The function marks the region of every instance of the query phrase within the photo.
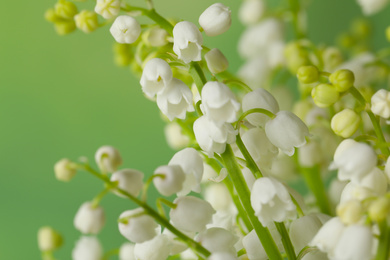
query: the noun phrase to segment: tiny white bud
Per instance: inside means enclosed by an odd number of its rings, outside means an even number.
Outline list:
[[[217,74],[224,71],[228,68],[229,64],[227,59],[219,49],[215,48],[213,49],[212,49],[204,55],[207,65],[207,66],[211,73],[216,74]]]
[[[215,3],[207,8],[199,17],[199,23],[200,25],[208,36],[214,36],[219,35],[225,32],[230,28],[231,24],[231,12],[229,8],[224,5],[220,3]]]
[[[373,113],[380,116],[381,117],[386,119],[390,117],[390,92],[384,89],[380,89],[372,96],[371,101],[371,109]]]
[[[157,168],[154,172],[154,174],[163,175],[163,176],[154,178],[153,181],[154,184],[159,193],[165,196],[170,196],[182,190],[183,186],[183,182],[184,182],[186,177],[183,171],[181,166],[177,165],[169,165],[167,166],[161,166]]]
[[[124,212],[119,216],[119,220],[118,227],[121,234],[126,238],[132,242],[137,243],[141,243],[154,238],[157,234],[156,230],[158,226],[154,219],[148,215],[145,214],[143,208],[136,208],[138,209],[129,210]]]
[[[144,174],[141,172],[137,170],[133,169],[123,169],[121,170],[113,173],[110,179],[113,182],[118,182],[118,186],[117,187],[123,190],[136,197],[138,196],[143,187],[143,180]],[[114,190],[114,193],[121,197],[126,198],[126,196]]]
[[[74,176],[76,174],[77,170],[73,164],[69,159],[63,158],[65,159],[62,159],[55,164],[54,169],[55,175],[58,180],[67,182],[71,180]]]
[[[173,75],[171,68],[168,63],[161,59],[157,58],[153,58],[146,63],[141,76],[140,83],[142,87],[142,91],[150,98],[153,98],[156,94],[160,92],[172,81]]]
[[[103,256],[103,249],[98,239],[95,237],[86,236],[82,236],[77,242],[72,252],[72,259],[75,260],[101,260]]]
[[[120,11],[121,0],[97,0],[96,5],[94,11],[99,14],[104,17],[102,18],[108,19],[112,18],[118,15]]]
[[[380,11],[388,4],[388,0],[357,0],[358,4],[361,6],[363,13],[367,16],[372,15]]]
[[[103,146],[99,148],[95,154],[95,160],[101,171],[105,173],[110,172],[115,172],[118,167],[122,164],[122,159],[118,150],[111,146]]]
[[[133,17],[125,15],[121,15],[116,18],[110,29],[110,32],[114,38],[118,43],[125,44],[130,44],[136,41],[138,38],[141,32],[141,27],[139,23]]]
[[[62,245],[62,238],[60,234],[52,228],[48,226],[44,226],[46,227],[41,227],[38,232],[38,245],[40,250],[43,251],[52,251],[58,248]]]
[[[86,202],[81,205],[76,214],[74,220],[74,224],[75,228],[84,234],[98,234],[104,225],[105,221],[105,216],[103,208],[99,206],[95,206],[90,202]]]
[[[182,60],[186,63],[193,61],[201,61],[201,53],[203,41],[202,35],[197,27],[192,23],[187,21],[183,21],[176,24],[173,30],[174,43],[173,50],[178,56],[178,58]]]

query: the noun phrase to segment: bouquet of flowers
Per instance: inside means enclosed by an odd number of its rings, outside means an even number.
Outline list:
[[[390,259],[390,195],[388,186],[390,178],[389,144],[387,140],[390,111],[390,92],[384,88],[389,84],[390,63],[388,59],[390,49],[371,51],[368,42],[372,28],[366,19],[354,20],[351,30],[340,37],[338,46],[315,45],[306,35],[306,2],[301,0],[282,1],[279,5],[268,5],[266,0],[243,0],[239,10],[233,10],[221,3],[214,3],[201,13],[197,22],[165,18],[154,7],[152,0],[146,0],[145,6],[137,6],[125,0],[97,0],[94,10],[77,10],[82,4],[66,0],[58,0],[54,7],[46,11],[45,18],[53,24],[58,35],[66,35],[78,29],[88,34],[108,24],[115,43],[114,52],[117,65],[130,67],[140,79],[140,88],[147,99],[156,103],[166,123],[165,132],[168,144],[178,152],[164,165],[157,165],[153,175],[147,177],[138,169],[122,168],[121,152],[111,146],[102,146],[95,153],[95,166],[82,156],[78,162],[63,158],[53,166],[57,180],[68,182],[79,172],[86,172],[102,181],[103,189],[95,198],[82,204],[74,216],[74,227],[82,233],[72,252],[73,260],[95,260],[112,259],[118,255],[120,260],[206,259],[211,260],[249,259],[294,260],[386,260]],[[105,213],[100,201],[110,193],[133,202],[138,207],[126,210],[116,219],[119,232],[127,241],[115,249],[104,252],[97,237],[105,222]],[[217,36],[229,30],[232,22],[231,12],[237,12],[241,23],[246,26],[239,39],[238,52],[245,62],[235,75],[228,71],[229,62],[221,50],[203,45],[203,38]],[[38,243],[44,260],[55,260],[54,252],[63,244],[60,232],[48,226],[38,230]],[[373,15],[386,6],[387,0],[357,0],[365,15]],[[151,185],[160,193],[155,205],[148,204],[146,199]],[[311,193],[304,197],[294,189],[294,183],[307,186]],[[288,40],[286,27],[293,28],[293,36]],[[390,40],[390,27],[383,33]]]

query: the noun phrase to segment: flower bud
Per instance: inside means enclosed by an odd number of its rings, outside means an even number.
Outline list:
[[[104,17],[102,18],[108,19],[112,18],[118,15],[120,11],[121,0],[97,0],[96,5],[94,11],[102,16]]]
[[[96,30],[99,26],[97,14],[95,12],[87,10],[84,10],[82,11],[74,17],[75,23],[76,23],[76,27],[86,33],[90,33]]]
[[[338,70],[330,75],[329,79],[332,84],[338,92],[344,92],[351,88],[354,84],[355,79],[354,74],[351,70],[345,69],[340,69],[342,70]]]
[[[76,30],[76,25],[74,21],[73,20],[69,20],[69,21],[58,22],[54,24],[55,28],[57,34],[62,36],[70,33]]]
[[[380,89],[372,96],[371,101],[371,109],[373,113],[381,117],[386,119],[390,117],[390,92],[384,89]]]
[[[74,176],[76,174],[77,170],[74,164],[68,159],[64,158],[65,159],[62,159],[55,164],[54,169],[55,175],[58,180],[66,182],[70,181]]]
[[[82,236],[77,242],[72,252],[72,260],[101,260],[103,256],[103,249],[99,241],[96,237],[88,236]]]
[[[192,23],[187,21],[183,21],[176,24],[173,30],[174,43],[173,50],[178,56],[178,58],[182,60],[186,63],[193,61],[201,61],[201,53],[203,41],[202,35],[197,27]]]
[[[221,252],[225,252],[233,254],[237,253],[235,252],[234,246],[238,239],[238,237],[233,234],[229,231],[225,229],[217,227],[213,227],[206,230],[200,233],[199,234],[196,239],[200,244],[212,253]]]
[[[154,172],[155,176],[156,174],[163,175],[163,176],[154,178],[153,181],[154,184],[159,193],[165,196],[170,196],[182,190],[183,186],[183,183],[186,177],[180,165],[170,165],[168,166],[161,166],[157,168]]]
[[[138,38],[141,32],[141,27],[137,20],[130,16],[126,15],[121,15],[116,18],[110,29],[110,32],[114,38],[118,43],[126,44],[130,44],[136,41]]]
[[[342,223],[338,217],[334,217],[325,223],[320,229],[309,244],[309,246],[314,246],[316,247],[323,252],[327,252],[328,254],[332,255],[336,246],[341,235],[345,229],[345,225]]]
[[[336,246],[334,250],[334,259],[344,259],[348,260],[363,259],[372,259],[373,245],[374,238],[371,229],[371,227],[367,226],[353,224],[346,227],[341,234],[339,238]]]
[[[119,250],[119,260],[136,260],[134,253],[134,249],[135,245],[129,242],[126,242],[122,244]]]
[[[352,136],[357,130],[359,127],[361,121],[361,117],[353,110],[349,109],[345,109],[333,116],[332,120],[331,121],[331,127],[334,132],[338,135],[344,138],[348,138]]]
[[[253,25],[260,21],[260,20],[264,13],[266,8],[265,3],[265,1],[261,0],[247,0],[242,2],[238,12],[239,20],[245,25]]]
[[[368,214],[369,216],[373,221],[380,222],[386,219],[387,218],[390,211],[390,201],[388,197],[379,197],[379,198],[373,201],[370,205],[368,209]]]
[[[98,234],[104,225],[105,221],[105,216],[103,208],[99,206],[95,206],[90,202],[86,202],[81,205],[76,214],[74,220],[74,224],[75,228],[84,234]]]
[[[144,174],[141,172],[137,170],[133,169],[123,169],[121,170],[113,173],[110,179],[113,182],[118,182],[118,186],[117,187],[125,191],[135,197],[137,197],[142,189],[143,187],[143,180]],[[126,196],[116,191],[114,191],[114,193],[121,197],[126,198]]]
[[[220,50],[216,48],[212,49],[204,55],[207,65],[207,66],[211,73],[216,74],[217,74],[224,71],[228,68],[228,61],[226,58]]]
[[[297,75],[299,82],[305,84],[309,84],[317,82],[319,79],[319,72],[316,66],[303,66],[298,69]]]
[[[128,210],[122,213],[119,217],[119,221],[118,225],[119,231],[123,236],[132,242],[137,243],[141,243],[149,240],[155,237],[157,234],[156,230],[158,226],[154,219],[148,215],[145,214],[143,208],[137,208],[132,210]]]
[[[190,196],[176,198],[175,200],[176,208],[172,209],[169,214],[172,224],[179,229],[186,231],[192,232],[198,232],[204,230],[206,227],[206,225],[212,222],[212,216],[215,212],[215,211],[208,202],[196,197]]]
[[[115,172],[118,167],[122,164],[122,159],[118,150],[111,146],[103,146],[99,148],[95,154],[95,160],[101,171],[105,173],[110,172],[110,173]]]
[[[200,25],[208,36],[216,36],[221,34],[225,32],[230,28],[231,24],[231,12],[229,8],[224,5],[220,3],[215,3],[209,7],[200,15],[199,20]]]
[[[374,14],[382,10],[388,3],[388,1],[386,0],[357,0],[358,3],[361,7],[364,15],[369,16]]]
[[[154,27],[144,33],[142,37],[144,41],[148,44],[153,47],[160,47],[165,45],[168,43],[167,39],[168,35],[167,31],[159,27]]]
[[[311,90],[311,95],[315,104],[319,107],[328,107],[332,105],[339,100],[339,93],[335,88],[335,87],[329,84],[320,84]]]
[[[73,19],[73,18],[77,13],[77,8],[75,4],[69,1],[63,0],[59,0],[56,4],[54,8],[55,8],[55,13],[62,18],[67,19]]]
[[[337,214],[342,222],[347,225],[350,225],[358,223],[362,218],[364,215],[365,211],[361,202],[355,199],[353,199],[342,203],[338,205],[336,210]]]
[[[59,16],[55,11],[55,9],[51,8],[47,10],[46,11],[44,15],[45,19],[50,22],[55,23],[61,21],[61,17],[59,17]]]
[[[170,251],[172,245],[171,244],[169,239],[166,235],[162,234],[157,236],[156,236],[152,239],[144,242],[142,243],[138,243],[136,244],[134,249],[135,259],[140,260],[165,260],[168,258]]]
[[[48,251],[52,251],[62,246],[63,241],[61,235],[56,231],[52,228],[48,226],[44,226],[46,227],[41,227],[38,232],[38,243],[39,249],[43,252]]]

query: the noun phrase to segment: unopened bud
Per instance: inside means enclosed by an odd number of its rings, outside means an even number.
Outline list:
[[[227,69],[229,64],[227,59],[226,58],[220,50],[216,48],[214,48],[204,55],[207,65],[211,73],[216,74],[217,74],[226,70]]]
[[[58,16],[53,8],[51,8],[46,11],[44,16],[47,21],[54,23],[55,23],[62,19]]]
[[[349,109],[345,109],[340,112],[333,116],[333,117],[331,121],[331,127],[334,132],[338,135],[344,138],[348,138],[352,136],[357,130],[359,126],[361,121],[361,117],[353,110]]]
[[[167,31],[159,27],[153,27],[153,28],[147,31],[142,35],[142,39],[148,44],[153,47],[160,47],[165,45],[168,43],[167,39],[168,35]]]
[[[299,81],[304,84],[310,84],[318,81],[319,79],[319,72],[316,66],[303,66],[298,69],[297,76]]]
[[[71,180],[74,176],[76,174],[77,170],[74,164],[69,159],[63,158],[65,159],[62,159],[55,164],[54,169],[55,175],[58,180],[67,182]]]
[[[43,251],[52,251],[58,248],[62,245],[63,241],[61,235],[56,231],[52,228],[48,226],[44,226],[46,227],[41,227],[38,232],[38,245],[40,250]]]
[[[90,33],[96,30],[99,26],[98,21],[98,17],[96,13],[92,11],[86,10],[84,10],[82,11],[74,17],[77,28],[78,28],[84,32],[86,33]]]
[[[344,92],[346,91],[354,85],[355,78],[353,72],[349,70],[345,69],[341,69],[331,74],[329,78],[330,81],[334,86],[338,92]]]
[[[65,35],[70,33],[76,30],[76,25],[74,21],[72,20],[68,20],[70,21],[66,21],[58,22],[54,24],[55,28],[56,31],[58,35]]]
[[[319,107],[328,107],[333,104],[339,100],[339,94],[336,89],[332,85],[328,84],[319,84],[312,90],[311,95],[315,104]]]
[[[357,200],[350,200],[346,202],[339,205],[336,210],[338,215],[343,223],[348,225],[357,223],[362,218],[364,214],[364,210],[362,204]]]
[[[73,19],[73,18],[77,13],[77,8],[75,4],[69,1],[63,0],[59,0],[55,6],[55,13],[59,16],[66,19]]]
[[[385,220],[388,215],[388,214],[390,211],[390,202],[389,198],[385,197],[381,197],[376,200],[372,202],[368,209],[368,213],[370,218],[375,221],[378,222]]]

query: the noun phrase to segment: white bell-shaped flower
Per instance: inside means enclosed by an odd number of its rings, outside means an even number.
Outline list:
[[[294,248],[296,255],[306,246],[311,242],[313,238],[317,233],[320,228],[321,228],[322,224],[316,215],[307,215],[293,221],[290,226],[289,232],[290,238]]]
[[[362,201],[368,198],[373,197],[377,195],[375,191],[369,188],[360,185],[360,184],[352,182],[349,182],[344,188],[341,193],[340,198],[340,204],[356,199],[357,200]]]
[[[185,175],[185,179],[182,190],[176,195],[180,196],[184,196],[188,194],[191,190],[196,192],[200,192],[200,183],[202,179],[204,169],[202,157],[199,154],[194,148],[185,148],[175,154],[169,162],[168,165],[179,165],[182,169]]]
[[[241,3],[238,14],[239,20],[245,25],[253,25],[260,21],[264,13],[266,8],[265,1],[263,0],[246,0]]]
[[[161,59],[157,58],[153,58],[146,63],[141,76],[140,83],[142,87],[142,90],[148,98],[153,98],[156,94],[160,92],[170,83],[173,78],[172,70],[168,63]]]
[[[182,81],[178,79],[173,78],[167,86],[161,92],[157,94],[157,104],[162,113],[168,117],[168,119],[172,121],[174,118],[185,119],[186,117],[186,111],[191,112],[195,110],[192,103],[192,97],[193,99],[192,93],[188,86]]]
[[[229,191],[226,186],[222,183],[214,183],[212,184],[211,184],[206,187],[204,196],[205,200],[209,202],[214,209],[218,211],[222,211],[226,212],[230,211],[231,207],[234,205],[230,194]]]
[[[103,256],[103,249],[99,241],[96,237],[88,236],[82,236],[76,243],[76,244],[72,252],[72,259],[75,260],[101,260]]]
[[[337,244],[339,239],[345,228],[344,224],[341,221],[338,217],[334,217],[324,224],[309,244],[311,246],[315,246],[321,251],[326,253],[330,256],[334,256],[334,250]]]
[[[183,186],[183,182],[184,182],[186,177],[181,166],[177,165],[169,165],[165,166],[161,166],[157,168],[154,172],[154,174],[162,175],[164,176],[159,177],[155,177],[153,180],[154,185],[160,194],[164,195],[165,196],[170,196],[182,190]]]
[[[225,32],[230,28],[231,24],[231,13],[230,9],[221,3],[215,3],[210,6],[200,15],[199,20],[200,25],[208,36],[214,36],[219,35]]]
[[[305,123],[301,119],[291,112],[287,111],[281,111],[276,114],[276,117],[266,122],[265,129],[267,136],[272,143],[283,151],[286,155],[292,156],[295,150],[294,147],[300,147],[306,144],[306,140],[305,137],[309,135],[309,130]]]
[[[97,0],[94,11],[99,14],[104,18],[106,19],[110,19],[118,15],[120,11],[121,0]]]
[[[374,167],[372,171],[371,171],[363,178],[362,178],[358,184],[363,187],[370,189],[376,193],[378,197],[379,196],[385,195],[386,191],[387,191],[388,185],[386,176],[383,171],[376,167]]]
[[[76,214],[74,220],[74,224],[75,228],[84,234],[98,234],[104,225],[105,221],[105,216],[103,208],[100,206],[95,206],[90,202],[86,202],[81,205]]]
[[[243,98],[242,103],[243,113],[251,109],[260,108],[268,110],[274,114],[279,112],[279,107],[278,103],[272,94],[263,88],[259,88],[247,94]],[[247,116],[246,118],[252,125],[257,126],[264,126],[265,122],[267,122],[270,118],[264,114],[258,113],[254,113]]]
[[[110,32],[114,38],[118,43],[125,44],[130,44],[135,42],[138,38],[141,32],[141,27],[137,20],[130,16],[126,15],[120,15],[122,16],[118,16],[112,25],[110,29]]]
[[[357,2],[361,7],[364,14],[368,16],[371,15],[372,15],[380,11],[388,4],[388,0],[357,0]]]
[[[238,259],[235,255],[237,254],[232,254],[225,252],[216,252],[218,253],[213,253],[206,259],[209,260],[238,260]]]
[[[134,249],[135,245],[129,242],[125,242],[124,245],[123,243],[119,249],[119,260],[136,260],[134,252]]]
[[[272,163],[272,159],[273,159],[279,154],[279,149],[270,142],[266,135],[264,130],[260,128],[254,128],[250,129],[242,135],[242,140],[248,151],[256,163],[261,167],[270,167]]]
[[[237,114],[240,108],[240,103],[236,99],[232,91],[224,84],[220,82],[214,81],[208,81],[203,87],[201,94],[202,103],[200,106],[202,110],[207,117],[215,122],[220,125],[226,122],[231,123],[235,122],[237,119]]]
[[[345,139],[340,143],[335,152],[334,156],[334,160],[329,167],[330,170],[338,169],[338,178],[341,180],[351,180],[357,182],[363,178],[376,166],[377,162],[377,156],[375,152],[372,147],[364,143],[359,143],[352,139]]]
[[[137,243],[135,246],[134,250],[135,256],[137,260],[166,260],[168,257],[170,252],[171,244],[169,239],[166,235],[162,234],[161,234],[157,236],[156,236],[152,239],[144,242],[142,243]]]
[[[98,166],[102,172],[107,173],[115,172],[118,167],[122,164],[122,159],[118,150],[111,146],[103,146],[99,148],[95,154],[95,160]]]
[[[65,159],[62,159],[55,164],[54,169],[55,175],[58,180],[67,182],[71,180],[74,176],[76,174],[77,170],[73,163],[68,159],[64,158]]]
[[[216,123],[205,116],[202,116],[195,121],[193,127],[194,133],[197,141],[199,145],[209,156],[213,156],[215,152],[216,153],[223,153],[226,148],[226,144],[231,144],[235,142],[237,133],[237,129],[236,131],[231,124],[225,123],[221,125],[217,125]]]
[[[390,92],[384,89],[379,89],[371,98],[371,109],[373,113],[381,117],[386,119],[390,117]]]
[[[350,225],[344,229],[339,238],[336,246],[334,250],[334,259],[351,260],[363,260],[372,259],[373,255],[372,254],[373,238],[374,238],[370,227],[361,225]]]
[[[286,220],[295,218],[296,214],[296,207],[291,199],[290,195],[288,191],[284,185],[275,179],[267,177],[263,177],[256,180],[252,188],[251,197],[251,205],[254,210],[256,215],[261,223],[265,226],[269,225],[272,221],[281,222]]]
[[[123,190],[136,197],[137,197],[142,189],[143,185],[143,181],[144,175],[143,173],[137,170],[133,169],[123,169],[121,170],[113,173],[110,179],[113,182],[118,182],[118,186],[117,187]],[[116,191],[113,192],[119,196],[125,198],[126,196]]]
[[[215,48],[207,52],[204,56],[207,66],[211,73],[216,74],[220,73],[224,71],[228,68],[229,64],[227,59],[219,49]]]
[[[196,241],[200,242],[200,244],[212,253],[221,252],[226,252],[232,254],[236,254],[234,247],[239,238],[229,231],[222,228],[214,227],[206,230],[198,234]]]
[[[201,53],[203,41],[202,35],[196,25],[187,21],[183,21],[176,24],[173,30],[173,36],[174,40],[173,51],[177,54],[179,59],[183,60],[186,64],[192,61],[201,61]]]
[[[132,242],[137,243],[141,243],[151,239],[157,235],[157,231],[156,230],[158,226],[154,219],[148,215],[144,214],[144,210],[141,208],[136,208],[138,209],[129,210],[122,213],[119,217],[119,219],[128,219],[124,222],[120,221],[118,224],[118,227],[121,234],[126,238]]]
[[[176,208],[170,210],[170,219],[173,225],[178,228],[185,231],[194,232],[198,232],[203,230],[207,227],[205,226],[212,221],[212,215],[216,212],[209,203],[199,198],[190,196],[176,198],[175,200]]]

